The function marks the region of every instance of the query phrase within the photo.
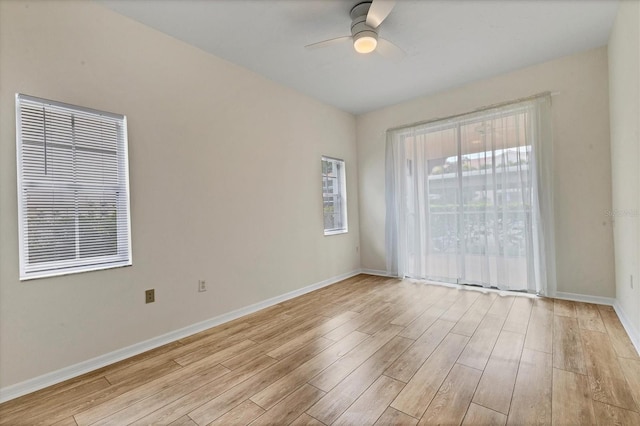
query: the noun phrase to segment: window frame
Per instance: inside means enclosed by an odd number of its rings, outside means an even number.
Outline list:
[[[127,121],[126,116],[23,94],[16,92],[16,156],[19,264],[19,277],[20,281],[108,269],[132,265],[131,223]],[[103,150],[105,148],[90,146],[83,148],[76,146],[79,139],[76,135],[76,119],[81,116],[87,119],[94,119],[99,122],[110,122],[115,124],[114,137],[116,167],[112,176],[117,183],[111,185],[101,184],[99,188],[109,190],[107,196],[113,194],[115,214],[115,254],[109,254],[82,256],[81,214],[87,211],[80,209],[81,202],[85,200],[79,195],[88,185],[88,179],[96,177],[89,175],[82,179],[77,177],[78,170],[75,158],[83,149],[87,151]],[[73,216],[75,236],[74,248],[75,254],[74,259],[62,259],[37,262],[29,262],[29,243],[28,196],[26,191],[33,188],[42,188],[46,190],[52,187],[62,192],[73,192]],[[29,121],[23,125],[22,107],[42,106],[43,110],[47,110],[60,114],[69,114],[72,121],[70,138],[60,138],[59,149],[69,149],[71,153],[71,165],[63,169],[73,171],[73,177],[70,182],[63,182],[53,176],[48,184],[32,176],[25,176],[26,163],[24,153],[25,140],[23,136],[24,126],[29,126]],[[46,158],[47,137],[52,135],[46,130],[46,121],[43,120],[43,138]],[[95,128],[91,130],[89,141],[82,139],[84,144],[93,142]],[[69,147],[63,147],[65,142],[70,143]],[[57,204],[47,204],[53,208]],[[95,240],[88,239],[88,244]],[[68,159],[69,153],[63,157]],[[86,232],[93,232],[91,228]]]
[[[347,197],[346,182],[346,164],[343,159],[322,155],[321,160],[322,190],[323,210],[323,222],[324,236],[336,235],[348,233]],[[341,227],[326,228],[327,213],[325,209],[325,182],[327,187],[328,187],[329,178],[334,179],[324,172],[324,162],[330,162],[336,165],[337,173],[335,179],[338,185],[333,187],[338,190],[337,194],[332,191],[332,194],[337,195],[340,203],[340,210],[339,214],[342,225]],[[330,214],[335,216],[335,212]]]

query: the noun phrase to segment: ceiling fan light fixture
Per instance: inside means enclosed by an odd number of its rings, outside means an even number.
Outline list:
[[[369,53],[375,50],[377,46],[377,34],[374,32],[365,31],[358,34],[353,38],[353,45],[356,52],[364,54]]]
[[[362,54],[367,54],[374,51],[378,48],[378,39],[379,27],[383,21],[388,17],[397,0],[365,0],[358,3],[350,10],[351,24],[351,36],[344,36],[315,43],[310,44],[304,47],[308,49],[313,49],[343,42],[351,41],[356,52]],[[384,39],[380,39],[381,44],[379,51],[381,55],[396,61],[400,60],[404,56],[404,52],[397,46],[388,40]]]

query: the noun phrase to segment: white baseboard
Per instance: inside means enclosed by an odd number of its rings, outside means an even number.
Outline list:
[[[371,275],[396,278],[396,276],[388,273],[389,272],[381,270],[365,269],[361,269],[361,273]]]
[[[616,300],[613,306],[622,324],[625,329],[638,353],[640,354],[640,333],[635,327],[622,307],[617,300]]]
[[[556,292],[554,298],[573,301],[589,303],[605,305],[614,306],[615,300],[614,298],[597,296],[586,295],[573,293],[561,292]]]
[[[86,373],[183,338],[263,309],[354,276],[360,274],[361,270],[355,270],[307,286],[236,310],[206,320],[153,338],[58,370],[9,386],[0,389],[0,403],[13,399]]]

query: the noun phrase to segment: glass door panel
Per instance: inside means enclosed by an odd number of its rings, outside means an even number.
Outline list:
[[[431,133],[425,134],[425,142],[429,148],[427,160],[427,186],[429,229],[429,255],[426,262],[426,270],[432,278],[441,280],[456,281],[460,274],[459,237],[459,215],[460,197],[456,164],[457,152],[457,130],[455,127]]]
[[[530,174],[528,167],[531,146],[526,143],[526,114],[509,114],[482,121],[471,122],[460,126],[460,150],[461,222],[460,233],[463,271],[461,281],[467,283],[510,288],[522,283],[522,287],[526,288],[528,270],[527,247],[531,234],[526,230],[530,228],[531,209],[529,184]]]
[[[532,267],[531,184],[531,172],[529,168],[531,149],[526,133],[528,116],[525,112],[510,112],[497,116],[454,124],[425,132],[407,135],[404,142],[406,163],[406,189],[403,197],[407,207],[407,268],[415,277],[504,288],[526,289]]]

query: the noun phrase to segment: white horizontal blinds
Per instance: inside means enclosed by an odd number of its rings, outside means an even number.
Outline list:
[[[26,278],[89,270],[131,264],[130,251],[126,121],[123,116],[95,111],[18,94],[17,101],[18,145],[18,169],[21,239],[21,277]]]
[[[333,233],[346,231],[347,227],[346,216],[346,200],[344,176],[345,176],[344,161],[323,156],[322,161],[323,191],[324,233]]]

